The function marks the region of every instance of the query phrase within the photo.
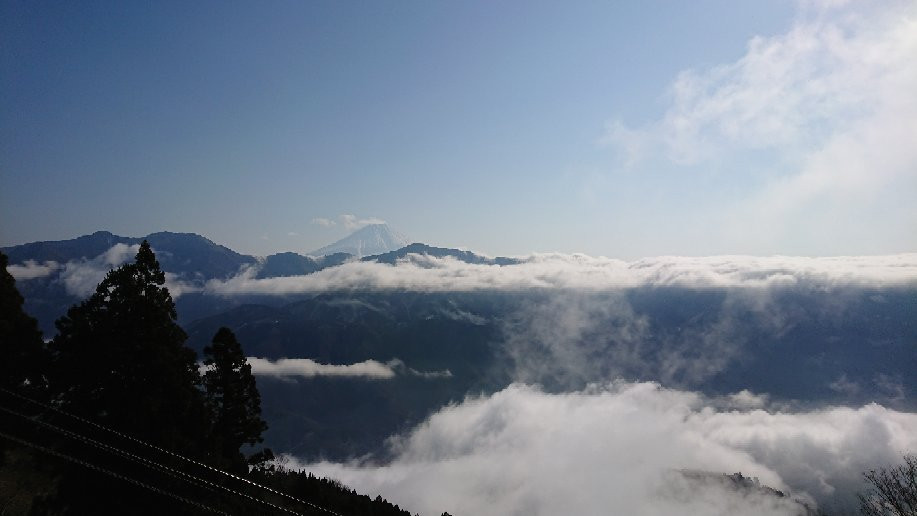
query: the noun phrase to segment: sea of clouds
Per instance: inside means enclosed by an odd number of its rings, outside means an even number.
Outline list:
[[[279,295],[347,290],[397,290],[431,292],[491,290],[562,289],[586,291],[601,291],[644,287],[722,288],[763,288],[798,287],[820,289],[849,286],[879,288],[900,286],[917,287],[917,253],[871,256],[812,257],[732,255],[701,257],[665,256],[629,261],[579,254],[538,253],[517,258],[519,263],[508,265],[469,264],[453,258],[411,254],[393,264],[373,262],[354,261],[306,275],[257,279],[258,265],[243,268],[238,274],[226,280],[212,279],[202,283],[181,278],[174,273],[167,273],[167,285],[175,298],[189,292],[228,296],[244,294]],[[89,294],[111,269],[129,261],[137,252],[138,246],[116,245],[96,257],[73,260],[66,263],[29,261],[8,266],[8,270],[17,280],[26,281],[59,273],[57,280],[63,283],[68,293],[81,298]]]
[[[917,415],[892,411],[872,403],[858,408],[830,407],[798,413],[768,406],[766,398],[746,392],[714,399],[689,391],[666,389],[655,383],[612,382],[575,392],[551,394],[529,385],[514,384],[490,396],[467,398],[464,402],[443,408],[409,433],[389,440],[394,459],[384,465],[364,462],[303,464],[287,456],[287,467],[300,468],[335,478],[363,493],[379,493],[408,510],[434,516],[445,510],[455,514],[507,515],[606,514],[660,515],[667,514],[778,515],[805,514],[805,506],[847,511],[855,506],[855,493],[863,488],[860,472],[900,461],[903,453],[917,449]],[[718,474],[739,472],[787,494],[784,499],[762,491],[733,489],[727,483],[712,481]],[[684,471],[715,473],[704,482],[685,475]]]
[[[257,266],[247,268],[227,280],[189,281],[168,272],[165,283],[175,298],[192,291],[219,297],[246,295],[283,295],[349,291],[474,292],[533,292],[547,295],[526,298],[518,308],[498,321],[457,308],[444,316],[477,324],[498,323],[504,338],[501,346],[511,360],[514,380],[577,389],[586,383],[618,378],[652,378],[672,387],[694,388],[732,364],[750,341],[762,335],[780,336],[812,315],[808,310],[787,302],[782,293],[791,292],[819,296],[820,311],[840,320],[865,292],[873,292],[872,299],[882,303],[884,289],[917,289],[917,253],[876,256],[827,257],[753,256],[659,257],[628,261],[576,254],[551,253],[519,257],[519,264],[505,265],[470,264],[451,258],[410,255],[394,264],[354,261],[302,276],[257,279]],[[630,290],[659,288],[717,291],[725,296],[706,321],[667,332],[655,331],[647,314],[636,310],[627,294]],[[119,244],[97,257],[71,261],[65,264],[30,262],[9,267],[11,274],[23,281],[58,273],[57,279],[74,297],[87,297],[110,269],[129,260],[138,247]],[[390,364],[367,364],[349,369],[322,369],[321,364],[259,362],[261,374],[279,377],[322,375],[378,377],[392,374]],[[851,378],[833,378],[833,390],[852,392],[860,388]],[[873,378],[892,394],[899,390],[896,378]]]
[[[765,257],[737,256],[693,257],[657,257],[628,262],[621,260],[577,254],[552,253],[521,257],[521,263],[504,266],[466,263],[449,257],[437,258],[424,255],[410,255],[393,265],[374,262],[351,262],[303,276],[256,279],[257,269],[250,268],[227,280],[210,280],[203,287],[204,293],[228,296],[240,294],[283,295],[334,290],[407,290],[427,292],[493,290],[551,289],[605,290],[648,286],[674,286],[691,288],[788,287],[810,284],[822,288],[837,286],[917,286],[917,253],[881,256],[816,258],[779,256]]]
[[[861,472],[900,461],[904,453],[917,451],[917,414],[894,411],[876,404],[853,407],[790,408],[785,404],[770,404],[767,393],[742,392],[714,399],[691,391],[694,386],[725,368],[743,348],[747,335],[763,332],[778,335],[794,326],[798,311],[781,301],[780,292],[819,293],[825,312],[843,318],[848,292],[868,292],[879,303],[885,290],[917,288],[917,253],[827,258],[776,256],[657,257],[633,261],[557,253],[521,257],[518,265],[472,265],[454,259],[412,255],[394,264],[354,261],[305,276],[259,279],[251,267],[228,279],[193,284],[170,274],[168,285],[176,297],[192,290],[216,296],[316,293],[328,291],[507,292],[548,292],[499,321],[516,383],[491,395],[477,396],[439,410],[416,428],[389,441],[391,462],[301,463],[288,456],[288,464],[335,478],[363,493],[379,493],[409,510],[435,516],[445,510],[455,514],[534,515],[573,514],[803,514],[806,505],[837,513],[855,508],[855,493],[863,488]],[[725,297],[709,321],[647,347],[651,321],[634,309],[624,292],[645,287],[720,291]],[[322,376],[384,380],[407,374],[449,376],[448,371],[418,372],[397,361],[333,365],[305,359],[268,360],[251,357],[254,374],[289,380]],[[25,263],[9,269],[23,281],[56,274],[72,295],[88,295],[109,269],[130,259],[135,249],[117,246],[97,257],[61,264]],[[740,472],[789,495],[783,499],[761,490],[738,490],[715,475]],[[839,390],[858,388],[848,378],[831,379]],[[613,381],[617,378],[655,378],[663,383]],[[896,378],[877,378],[906,396]],[[482,315],[462,312],[461,316],[482,323]],[[547,381],[562,388],[546,390],[536,386]],[[714,476],[696,476],[685,472],[709,472]]]

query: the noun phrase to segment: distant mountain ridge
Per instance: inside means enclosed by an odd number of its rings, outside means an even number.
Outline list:
[[[407,239],[383,224],[365,226],[343,240],[317,251],[331,251],[336,245],[354,252],[329,252],[321,256],[307,256],[292,252],[276,253],[263,258],[241,254],[195,233],[156,232],[143,237],[124,237],[104,230],[68,240],[34,242],[0,249],[8,255],[10,266],[42,268],[42,273],[20,277],[16,285],[25,298],[27,311],[38,319],[45,334],[53,334],[55,320],[66,313],[67,308],[85,298],[86,290],[72,288],[73,277],[101,279],[112,264],[101,258],[118,244],[129,246],[138,245],[145,239],[149,241],[163,270],[173,278],[190,287],[179,295],[174,293],[183,322],[214,314],[253,300],[242,296],[235,298],[218,298],[201,292],[207,281],[229,279],[247,270],[254,271],[254,279],[307,275],[354,260],[392,264],[413,254],[442,258],[450,257],[469,264],[509,265],[521,262],[512,258],[489,258],[464,250],[435,247],[420,243],[405,244],[392,250],[388,247],[400,244]],[[83,288],[94,288],[95,282],[86,280]],[[366,256],[358,254],[378,249],[382,250]]]
[[[370,224],[356,231],[347,237],[309,253],[314,256],[322,256],[340,253],[346,253],[359,258],[371,255],[375,255],[397,250],[409,244],[410,240],[404,235],[392,229],[386,224]]]
[[[35,242],[3,248],[3,252],[8,255],[10,264],[19,264],[31,260],[41,263],[52,261],[62,264],[75,260],[90,259],[103,254],[117,244],[138,245],[145,239],[151,244],[164,271],[180,275],[199,274],[205,279],[219,278],[223,279],[238,273],[241,267],[258,263],[255,257],[241,254],[195,233],[156,232],[143,237],[127,237],[116,235],[107,231],[99,231],[69,240]]]
[[[258,272],[256,278],[261,279],[275,277],[285,277],[311,274],[322,269],[340,265],[353,257],[347,253],[336,253],[319,257],[305,256],[291,252],[285,252],[272,255],[266,257]]]
[[[417,254],[440,258],[450,257],[469,264],[490,265],[512,265],[521,263],[521,260],[514,258],[502,257],[490,258],[470,252],[456,249],[435,247],[420,243],[412,243],[401,248],[386,253],[363,257],[361,261],[374,261],[382,263],[394,264],[398,260],[403,259],[410,254]]]

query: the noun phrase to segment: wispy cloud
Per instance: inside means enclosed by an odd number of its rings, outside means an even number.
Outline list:
[[[524,299],[517,309],[498,321],[503,337],[502,346],[510,361],[508,366],[513,378],[519,381],[544,385],[554,389],[576,390],[588,384],[618,378],[658,380],[669,386],[696,388],[723,371],[757,346],[754,340],[762,335],[779,336],[800,322],[800,313],[780,302],[783,289],[739,287],[720,290],[717,302],[699,311],[705,312],[702,323],[685,321],[675,327],[659,328],[659,314],[635,309],[628,292],[616,290],[600,292],[563,289]],[[792,283],[793,292],[808,292],[817,282]],[[753,402],[753,395],[747,393],[728,400],[733,405]],[[668,303],[676,305],[681,301],[671,298]],[[673,295],[671,291],[660,296]]]
[[[450,378],[453,376],[450,370],[426,371],[417,370],[408,366],[401,359],[392,359],[385,364],[400,375],[415,376],[428,379],[443,379]]]
[[[47,261],[43,263],[39,263],[34,260],[28,260],[20,264],[8,265],[7,270],[17,281],[21,281],[44,277],[52,274],[60,268],[60,264],[54,261]]]
[[[610,120],[600,141],[616,148],[626,167],[639,167],[643,161],[662,155],[675,166],[716,165],[726,174],[749,175],[749,164],[757,163],[755,186],[738,196],[734,206],[723,206],[733,223],[723,230],[734,246],[754,242],[786,242],[795,235],[824,246],[839,239],[870,238],[878,231],[906,235],[917,235],[917,211],[896,196],[917,188],[917,85],[917,3],[893,0],[888,2],[802,2],[794,25],[783,34],[750,39],[745,54],[735,62],[682,72],[670,87],[668,108],[659,120],[634,128],[619,120]]]
[[[352,214],[344,214],[339,217],[343,226],[350,230],[357,229],[367,225],[376,224],[384,224],[385,221],[376,217],[360,218]]]
[[[811,149],[824,149],[851,127],[857,127],[889,112],[895,113],[907,125],[905,113],[913,113],[915,102],[911,93],[917,86],[917,65],[912,58],[917,47],[915,9],[913,3],[892,1],[878,6],[851,3],[833,8],[824,6],[802,11],[793,27],[785,33],[770,37],[756,37],[749,41],[745,55],[737,61],[703,70],[687,70],[681,73],[671,86],[671,103],[663,118],[647,126],[633,129],[618,121],[610,121],[603,142],[623,147],[631,155],[642,147],[647,150],[664,149],[674,162],[692,163],[717,158],[726,153],[748,148]],[[897,124],[887,129],[894,134],[904,133],[909,126]],[[907,151],[895,148],[894,141],[883,146],[896,153]],[[850,142],[864,148],[868,142]]]
[[[337,226],[339,224],[348,230],[353,230],[358,229],[367,225],[376,224],[385,224],[384,220],[374,217],[361,218],[353,214],[342,214],[337,217],[337,221],[333,219],[321,217],[316,217],[311,220],[312,223],[318,225],[328,228]]]
[[[87,296],[94,292],[97,286],[105,277],[109,271],[125,263],[134,257],[139,250],[139,245],[130,245],[118,243],[105,252],[95,257],[71,261],[64,265],[59,278],[63,283],[67,292],[71,295],[82,298]]]
[[[331,219],[320,217],[316,217],[311,220],[311,224],[319,225],[325,227],[332,227],[336,226],[336,222]]]
[[[854,493],[861,488],[860,471],[899,460],[904,452],[917,449],[917,415],[892,411],[873,404],[858,408],[828,408],[807,412],[761,411],[767,402],[739,392],[735,398],[750,407],[720,410],[715,402],[694,393],[665,389],[651,383],[618,383],[567,394],[547,394],[535,388],[516,384],[489,397],[471,398],[460,404],[443,408],[414,430],[390,441],[394,459],[389,464],[339,463],[292,464],[337,479],[360,491],[378,493],[410,510],[433,516],[442,512],[491,515],[616,514],[658,515],[665,514],[803,514],[798,500],[855,509]],[[739,472],[792,495],[787,499],[731,489],[722,482],[692,482],[673,471],[696,470],[725,473]]]
[[[130,245],[118,243],[96,257],[72,260],[61,266],[59,264],[48,273],[59,271],[58,281],[62,282],[67,293],[78,298],[85,298],[94,292],[97,286],[105,277],[109,271],[132,260],[139,250],[139,245]],[[175,274],[167,272],[165,285],[169,290],[172,297],[176,298],[186,293],[201,291],[201,287],[183,280]]]

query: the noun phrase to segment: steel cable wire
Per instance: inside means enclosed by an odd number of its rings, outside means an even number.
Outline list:
[[[291,510],[227,487],[201,478],[180,470],[159,463],[132,453],[71,431],[41,420],[35,419],[6,407],[0,406],[0,410],[18,416],[62,434],[108,452],[119,455],[133,462],[139,463],[151,469],[158,470],[162,473],[172,477],[212,491],[219,489],[231,494],[242,497],[248,500],[263,504],[277,510],[300,516],[301,514]]]
[[[61,409],[33,399],[0,386],[0,391],[25,401],[79,421],[83,423],[160,452],[214,472],[267,491],[300,504],[337,516],[345,516],[334,511],[260,484],[239,476],[214,467],[207,464],[171,451],[87,419],[67,412]]]

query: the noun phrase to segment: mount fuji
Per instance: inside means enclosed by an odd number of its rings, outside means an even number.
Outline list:
[[[412,242],[404,235],[395,231],[385,223],[367,225],[344,238],[310,253],[313,256],[321,256],[339,253],[346,253],[361,258],[365,256],[381,254],[401,249]]]

